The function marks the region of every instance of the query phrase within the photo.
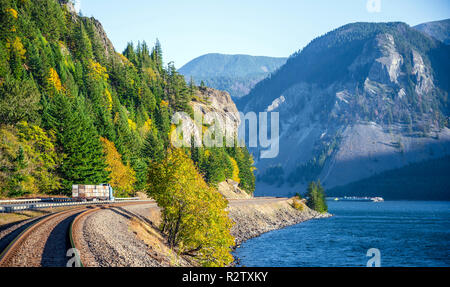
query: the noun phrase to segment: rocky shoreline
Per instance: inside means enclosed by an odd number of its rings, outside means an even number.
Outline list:
[[[240,206],[229,206],[229,215],[235,224],[234,225],[231,230],[232,235],[236,238],[236,248],[246,240],[259,236],[264,233],[274,230],[280,229],[285,227],[303,222],[311,219],[326,218],[332,216],[332,215],[328,213],[322,214],[310,209],[305,204],[302,211],[295,209],[291,206],[291,199],[287,199],[287,200],[264,204],[259,204]]]
[[[303,204],[303,210],[301,211],[291,207],[292,199],[286,199],[288,200],[265,204],[258,204],[247,206],[229,206],[229,215],[235,224],[234,225],[231,230],[232,235],[235,237],[236,243],[234,250],[240,247],[243,242],[267,232],[284,228],[288,226],[297,224],[308,220],[331,217],[332,215],[328,213],[321,214],[309,208]],[[238,266],[240,259],[233,253],[234,261],[230,266]]]
[[[197,266],[193,262],[181,256],[177,256],[166,246],[165,241],[155,226],[159,225],[159,210],[154,203],[143,205],[132,205],[121,208],[100,211],[87,217],[85,221],[81,224],[84,243],[82,252],[85,256],[84,261],[87,266],[186,266]],[[234,222],[231,232],[236,239],[234,248],[238,248],[242,242],[270,231],[283,228],[287,226],[297,224],[310,219],[330,217],[330,214],[321,214],[309,209],[304,203],[302,211],[296,209],[291,206],[293,199],[271,198],[262,199],[254,198],[231,200],[228,208],[229,216]],[[137,224],[140,220],[133,220],[133,217],[140,217],[148,224]],[[236,266],[239,258],[235,258],[235,262],[230,266]]]

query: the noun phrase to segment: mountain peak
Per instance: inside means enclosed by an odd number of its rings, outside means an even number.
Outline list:
[[[281,165],[283,169],[276,184],[301,185],[311,180],[321,179],[328,188],[363,178],[390,168],[400,167],[408,163],[444,155],[450,151],[449,104],[447,99],[449,91],[448,78],[450,71],[450,47],[421,33],[402,22],[382,23],[360,23],[347,24],[315,39],[303,49],[291,56],[283,67],[256,85],[248,95],[238,101],[238,107],[245,112],[275,111],[280,113],[280,155],[274,159],[259,159],[261,150],[254,149],[260,179],[272,178]]]
[[[280,58],[261,56],[253,56],[241,54],[230,55],[215,53],[210,53],[198,57],[189,62],[179,69],[179,72],[189,79],[191,76],[199,85],[202,80],[207,85],[211,87],[229,92],[231,96],[236,98],[243,96],[248,93],[255,84],[266,77],[285,63],[286,58]]]
[[[447,45],[450,45],[450,18],[444,20],[428,22],[427,23],[423,23],[413,27],[414,28],[442,42]]]

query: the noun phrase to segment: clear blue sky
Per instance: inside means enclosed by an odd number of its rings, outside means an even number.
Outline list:
[[[100,20],[117,51],[121,52],[129,41],[145,40],[151,46],[158,37],[162,45],[165,62],[174,61],[177,69],[194,58],[207,53],[243,54],[286,57],[305,46],[314,38],[345,24],[358,21],[373,22],[401,21],[413,25],[425,22],[450,18],[450,0],[246,0],[78,0],[83,16],[93,16]],[[373,4],[367,7],[369,1]]]

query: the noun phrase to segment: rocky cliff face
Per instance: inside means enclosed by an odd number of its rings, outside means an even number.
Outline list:
[[[211,125],[217,125],[218,131],[224,136],[236,136],[239,128],[240,122],[239,114],[236,106],[227,92],[221,91],[206,87],[198,87],[198,88],[194,97],[190,104],[194,113],[194,120],[190,116],[186,114],[179,115],[179,127],[183,134],[183,141],[190,146],[192,136],[198,145],[205,144],[204,137],[205,128],[211,127],[211,132],[215,132]],[[196,117],[199,117],[202,123],[196,122]],[[192,135],[187,137],[184,135]]]
[[[117,56],[113,45],[109,38],[107,36],[101,23],[96,19],[92,17],[93,18],[89,18],[89,21],[92,21],[94,25],[94,32],[99,39],[101,39],[101,45],[102,45],[105,52],[106,57],[108,57]]]
[[[199,87],[198,91],[196,92],[196,96],[191,103],[194,111],[205,115],[208,113],[217,113],[225,120],[224,123],[226,127],[231,129],[236,132],[240,124],[240,120],[237,108],[230,96],[227,92],[221,91],[206,87]]]
[[[79,21],[88,21],[92,23],[94,28],[93,30],[95,38],[100,39],[101,44],[105,52],[105,56],[108,58],[112,57],[116,57],[120,62],[120,58],[117,55],[114,47],[112,43],[108,37],[101,23],[96,19],[92,17],[90,18],[79,17],[77,12],[72,1],[70,0],[59,0],[59,2],[69,13],[71,15],[72,21],[76,22]]]
[[[292,56],[277,74],[257,85],[253,91],[238,104],[243,111],[279,111],[281,128],[280,137],[280,155],[273,159],[258,159],[259,180],[264,181],[258,185],[256,193],[268,194],[304,191],[307,183],[312,180],[320,179],[327,188],[348,183],[386,170],[400,167],[409,163],[450,154],[450,131],[448,127],[448,84],[449,70],[443,66],[450,66],[450,49],[441,43],[418,33],[404,23],[371,24],[367,23],[358,23],[344,26],[315,40],[300,52]],[[273,180],[273,174],[276,170],[279,180]],[[255,152],[257,160],[261,151],[256,148]]]

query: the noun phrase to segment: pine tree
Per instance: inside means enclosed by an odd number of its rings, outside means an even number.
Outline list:
[[[6,75],[0,87],[0,123],[13,124],[23,120],[30,122],[35,122],[38,118],[38,114],[40,107],[39,102],[41,96],[32,78],[30,79],[18,80],[11,75]]]
[[[196,86],[193,78],[191,75],[189,83],[189,93],[191,98],[194,98],[195,94],[197,90],[197,86]]]
[[[106,169],[105,155],[98,135],[92,121],[86,111],[84,100],[83,96],[79,96],[73,105],[64,95],[56,94],[50,109],[50,117],[49,122],[56,133],[65,156],[60,168],[63,179],[63,183],[65,190],[69,190],[73,184],[99,184],[108,182],[109,173]]]
[[[132,42],[129,42],[126,47],[122,54],[132,63],[135,65],[139,64],[138,63],[137,55],[136,54],[134,50],[134,46]]]
[[[92,45],[88,35],[85,28],[84,23],[80,20],[79,25],[79,26],[76,30],[75,37],[76,51],[76,55],[78,59],[83,60],[92,59],[93,57]]]
[[[308,201],[307,202],[308,207],[318,212],[323,213],[328,211],[327,203],[326,202],[325,193],[323,188],[321,185],[320,181],[317,181],[317,183],[313,181],[308,185],[307,194]]]
[[[155,45],[152,51],[151,56],[152,59],[155,64],[158,71],[162,71],[163,67],[163,62],[162,57],[163,57],[161,45],[159,41],[159,39],[156,39]]]
[[[239,175],[240,181],[239,186],[243,189],[249,193],[253,193],[255,189],[255,179],[253,163],[253,159],[251,155],[248,151],[246,147],[238,147],[237,142],[236,142],[234,147],[228,149],[228,153],[236,160],[239,170]]]
[[[8,58],[8,54],[6,49],[2,42],[0,42],[0,82],[2,82],[2,79],[7,75],[9,71],[9,67],[7,59]]]
[[[164,151],[164,146],[163,142],[160,138],[158,133],[155,131],[150,131],[147,135],[144,144],[142,152],[142,155],[147,162],[153,161],[160,162],[164,157],[165,156]]]

